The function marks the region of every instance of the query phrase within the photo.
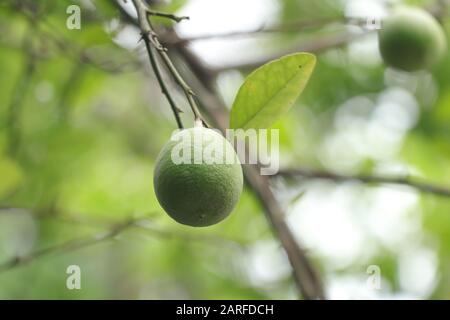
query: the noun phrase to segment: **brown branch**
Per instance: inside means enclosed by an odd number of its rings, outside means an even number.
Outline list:
[[[178,23],[182,21],[183,20],[187,20],[191,19],[187,16],[177,16],[173,14],[160,12],[151,10],[147,8],[148,13],[149,15],[161,17],[170,19]]]
[[[183,129],[183,125],[180,117],[181,109],[177,105],[174,99],[171,95],[163,79],[162,73],[158,64],[157,59],[150,44],[148,40],[144,40],[149,57],[151,65],[159,84],[163,94],[165,95],[174,115],[177,125],[179,129]]]
[[[320,277],[315,269],[309,261],[303,248],[299,243],[284,219],[284,213],[282,208],[269,186],[268,178],[260,175],[258,166],[245,165],[243,168],[247,183],[260,202],[275,235],[279,240],[287,256],[292,267],[295,281],[297,287],[305,299],[324,299],[325,295]],[[202,75],[210,72],[190,50],[187,46],[180,44],[176,46],[178,54],[189,62],[190,69],[194,72],[199,84],[196,89],[205,111],[210,117],[220,130],[224,132],[228,125],[228,110],[218,95],[212,87],[208,77],[202,78]]]
[[[327,36],[311,41],[294,45],[290,48],[256,59],[234,63],[220,67],[214,70],[215,73],[219,73],[230,69],[251,70],[256,68],[270,61],[291,53],[300,52],[304,52],[319,53],[331,49],[341,47],[366,35],[371,34],[377,30],[368,30],[364,29],[364,25],[367,21],[367,19],[361,18],[350,18],[342,18],[351,24],[362,27],[364,31],[356,33],[348,32],[336,35]],[[434,15],[439,21],[445,16],[446,7],[450,6],[448,0],[441,0],[432,8],[428,9],[424,8]],[[248,34],[262,32],[265,30],[254,30],[255,31]],[[280,32],[284,32],[281,25]],[[277,32],[277,28],[276,26],[274,31]],[[179,41],[184,42],[181,38]],[[271,32],[270,27],[268,32]],[[235,36],[232,33],[231,36]]]
[[[313,170],[302,168],[296,168],[294,169],[290,169],[280,170],[276,176],[281,176],[289,178],[297,178],[320,179],[331,180],[336,182],[355,181],[371,184],[390,184],[407,186],[418,190],[424,193],[427,193],[445,197],[450,197],[450,187],[444,187],[425,182],[420,182],[410,177],[397,177],[366,175],[346,175],[329,172],[327,171]]]
[[[271,26],[267,26],[263,25],[254,29],[236,31],[214,34],[207,34],[181,38],[177,36],[173,38],[168,37],[163,39],[172,45],[177,44],[186,44],[190,42],[220,39],[233,39],[239,37],[250,37],[260,35],[278,33],[295,33],[321,27],[329,23],[336,22],[345,22],[346,18],[339,18],[317,19],[306,21],[294,21],[294,22]]]
[[[132,0],[138,16],[138,24],[141,31],[142,37],[144,40],[150,57],[152,56],[151,47],[156,49],[165,65],[177,83],[181,88],[185,94],[194,115],[194,119],[196,122],[200,121],[205,123],[199,111],[194,92],[185,81],[176,68],[167,53],[167,49],[162,45],[157,34],[154,30],[147,16],[152,13],[150,12],[146,4],[141,0]]]
[[[214,69],[214,73],[220,73],[225,71],[234,69],[245,70],[252,70],[268,62],[285,55],[297,52],[301,52],[320,53],[330,49],[342,47],[355,40],[370,33],[370,31],[365,31],[358,33],[354,33],[346,32],[341,34],[326,36],[310,41],[298,44],[286,49],[278,51],[275,53],[247,61],[242,61],[221,66]]]
[[[143,33],[142,38],[144,41],[148,55],[150,63],[162,92],[165,96],[171,108],[173,114],[175,118],[178,128],[182,130],[183,126],[180,116],[181,110],[177,105],[174,99],[170,93],[166,84],[163,78],[162,72],[160,68],[151,43],[150,38]],[[117,1],[113,2],[123,17],[125,17],[129,21],[135,21],[124,9]],[[149,22],[145,16],[145,20],[142,24],[142,27],[146,28],[148,33],[151,31],[151,26]],[[135,26],[140,27],[139,23]]]
[[[254,166],[245,166],[244,171],[247,181],[253,191],[260,201],[275,234],[284,248],[293,269],[293,274],[297,287],[305,299],[324,299],[325,295],[320,278],[306,256],[306,252],[298,242],[284,219],[284,213],[280,205],[271,190],[268,183],[267,178],[259,175],[258,168]],[[210,81],[213,74],[211,70],[201,63],[200,59],[183,44],[179,43],[173,47],[179,55],[187,62],[198,83],[196,90],[199,97],[206,112],[223,132],[227,126],[228,120],[228,110],[215,91]],[[135,25],[138,23],[125,12],[121,11],[126,20]],[[116,6],[121,6],[117,2]]]

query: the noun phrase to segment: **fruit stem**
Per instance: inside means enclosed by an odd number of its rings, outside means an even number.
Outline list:
[[[205,127],[204,123],[201,119],[197,119],[196,121],[195,119],[194,127],[198,127],[202,128]]]

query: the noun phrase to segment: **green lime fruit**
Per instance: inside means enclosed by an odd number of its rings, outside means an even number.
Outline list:
[[[415,71],[430,68],[440,60],[445,53],[447,47],[445,33],[435,18],[427,12],[421,9],[409,7],[400,7],[392,15],[385,19],[379,32],[379,46],[382,57],[385,63],[394,68],[406,71]]]
[[[173,219],[182,224],[198,227],[210,226],[223,220],[231,213],[238,201],[243,187],[243,177],[241,164],[232,146],[222,135],[211,129],[196,127],[182,130],[173,135],[171,139],[163,148],[159,154],[154,172],[154,187],[157,198],[160,204]]]

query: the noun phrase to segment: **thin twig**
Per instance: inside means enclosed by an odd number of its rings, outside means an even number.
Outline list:
[[[300,178],[302,177],[310,179],[321,179],[330,180],[338,182],[349,181],[359,181],[363,183],[386,184],[390,184],[407,186],[418,190],[422,192],[450,198],[450,188],[440,186],[425,182],[420,182],[410,177],[391,177],[385,176],[363,175],[346,175],[329,172],[327,171],[313,170],[302,168],[296,168],[294,169],[290,169],[280,170],[276,176],[281,176],[291,178]]]
[[[162,12],[157,11],[153,10],[150,8],[148,3],[142,2],[143,6],[145,6],[148,15],[158,16],[160,17],[167,18],[176,22],[180,22],[183,20],[189,20],[189,17],[187,16],[177,16],[173,14]]]
[[[148,9],[148,13],[149,15],[162,17],[170,19],[178,23],[182,21],[183,20],[187,20],[191,19],[187,16],[177,16],[169,13],[165,13],[152,10]]]
[[[214,235],[197,235],[162,229],[152,225],[149,219],[142,218],[128,220],[114,225],[105,231],[88,236],[72,240],[56,245],[35,251],[24,256],[15,257],[0,264],[0,273],[25,265],[50,255],[57,254],[62,254],[92,246],[107,240],[113,239],[118,235],[124,231],[132,228],[146,235],[167,238],[176,238],[184,241],[197,242],[209,245],[227,245],[239,249],[245,249],[245,244],[240,242]],[[27,208],[9,207],[0,207],[0,213],[7,213],[13,210],[23,210],[32,213],[36,219],[48,219],[60,222],[87,227],[105,229],[104,223],[97,221],[88,221],[69,218],[59,215],[55,216],[51,211],[47,214],[38,214],[39,210],[38,211]]]
[[[172,38],[169,37],[163,39],[171,44],[184,44],[197,41],[213,40],[218,39],[233,39],[239,37],[251,37],[259,35],[278,33],[295,33],[321,27],[329,23],[338,22],[345,22],[346,18],[340,17],[338,18],[318,19],[306,21],[298,21],[271,26],[262,25],[256,28],[247,30],[241,30],[229,32],[213,34],[206,34],[187,37],[176,37]]]
[[[150,44],[156,49],[165,65],[185,94],[194,115],[194,120],[205,122],[200,113],[195,99],[195,95],[192,89],[187,84],[174,65],[167,53],[167,49],[162,45],[156,32],[154,31],[148,18],[149,11],[146,4],[141,0],[132,0],[137,12],[139,25],[144,41],[150,45]]]
[[[162,92],[165,96],[171,108],[176,121],[177,125],[179,129],[183,129],[183,125],[180,117],[181,109],[177,105],[174,99],[171,95],[169,91],[163,78],[162,73],[151,45],[150,41],[148,37],[143,36],[142,38],[144,41],[150,62]],[[126,11],[123,8],[118,2],[114,2],[119,11],[123,15],[128,15]]]
[[[374,31],[372,30],[367,30],[360,33],[345,33],[338,35],[328,36],[295,45],[290,48],[282,50],[272,54],[248,61],[241,61],[236,63],[232,63],[219,67],[213,68],[202,63],[198,57],[189,50],[184,50],[187,43],[181,38],[177,36],[173,30],[169,30],[166,36],[168,43],[177,49],[177,51],[182,50],[184,58],[187,59],[191,68],[196,68],[195,73],[200,76],[205,87],[210,91],[212,90],[211,83],[216,76],[222,72],[233,69],[248,70],[258,67],[267,62],[287,54],[300,51],[318,53],[331,49],[338,48],[359,39],[364,36]],[[115,1],[115,4],[123,18],[128,22],[136,26],[140,26],[138,22]]]
[[[116,226],[105,232],[82,238],[73,240],[57,245],[35,251],[28,255],[20,257],[15,257],[1,264],[0,265],[0,272],[8,271],[12,269],[32,262],[40,258],[53,254],[61,253],[65,253],[76,250],[91,246],[110,239],[115,237],[126,229],[133,225],[134,221],[127,221],[127,222]]]
[[[229,70],[237,69],[242,70],[252,70],[268,62],[285,55],[297,52],[301,52],[320,53],[327,50],[341,47],[371,33],[373,31],[363,31],[358,33],[350,32],[346,32],[337,35],[323,36],[319,38],[295,45],[287,49],[282,50],[275,53],[256,58],[246,61],[240,61],[233,63],[226,64],[222,66],[218,67],[213,70],[216,73],[220,73]]]
[[[143,37],[150,61],[151,65],[156,77],[161,89],[162,93],[165,95],[174,115],[178,128],[180,129],[184,128],[179,114],[183,111],[176,105],[175,101],[172,97],[163,79],[161,72],[151,45],[147,38]]]

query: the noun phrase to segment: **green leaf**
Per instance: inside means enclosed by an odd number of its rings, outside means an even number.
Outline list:
[[[266,128],[273,124],[281,115],[287,112],[299,96],[305,87],[315,67],[316,59],[313,54],[305,53],[295,53],[270,62],[257,69],[248,76],[239,90],[231,111],[230,120],[230,128],[235,129],[241,128],[244,129],[253,128],[255,129]]]

